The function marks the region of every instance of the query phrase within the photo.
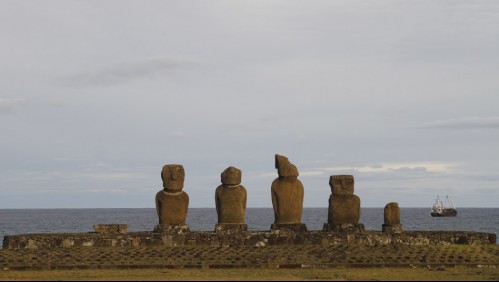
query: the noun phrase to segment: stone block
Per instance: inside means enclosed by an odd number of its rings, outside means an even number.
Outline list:
[[[351,233],[365,233],[365,228],[363,224],[335,224],[325,223],[323,226],[323,231],[330,232]]]
[[[271,227],[271,232],[275,233],[275,231],[279,231],[284,232],[288,231],[297,232],[307,232],[307,228],[305,224],[299,223],[297,224],[272,224]]]
[[[126,224],[96,224],[92,226],[94,227],[93,228],[96,233],[118,233],[125,234],[128,232],[128,228]]]
[[[215,232],[218,234],[218,233],[229,234],[235,234],[243,232],[246,232],[248,229],[247,224],[235,224],[225,223],[223,224],[216,224],[215,228]]]

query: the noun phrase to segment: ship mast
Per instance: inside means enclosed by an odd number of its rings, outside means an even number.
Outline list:
[[[452,200],[453,199],[451,199],[447,196],[446,196],[448,204],[448,208],[450,208],[455,209],[454,204]]]

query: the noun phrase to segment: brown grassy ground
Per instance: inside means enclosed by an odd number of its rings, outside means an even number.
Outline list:
[[[495,268],[461,267],[431,269],[425,268],[390,268],[358,268],[336,269],[211,269],[129,269],[107,270],[58,270],[0,271],[0,280],[118,280],[203,280],[256,280],[260,281],[269,280],[290,280],[294,281],[307,280],[324,280],[343,281],[348,280],[363,281],[372,280],[385,281],[389,280],[408,281],[435,281],[439,280],[450,281],[499,281],[499,269]]]

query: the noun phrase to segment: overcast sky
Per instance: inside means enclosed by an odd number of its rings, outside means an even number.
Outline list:
[[[0,208],[153,208],[155,192],[162,189],[160,173],[164,164],[183,164],[186,174],[184,190],[190,197],[190,207],[215,207],[214,193],[224,169],[233,165],[243,171],[242,183],[248,191],[248,207],[272,207],[270,186],[277,173],[274,167],[274,154],[283,154],[297,166],[305,191],[304,207],[328,207],[329,175],[352,174],[355,178],[355,194],[361,197],[361,207],[383,207],[394,200],[402,207],[431,207],[436,196],[451,196],[458,207],[499,207],[499,1],[351,1],[213,1],[77,1],[1,0],[0,7]]]

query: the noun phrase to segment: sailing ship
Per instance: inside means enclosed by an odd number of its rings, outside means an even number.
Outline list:
[[[448,196],[446,196],[447,202],[447,206],[445,206],[439,196],[438,195],[432,207],[431,214],[432,217],[440,217],[455,216],[457,215],[457,211],[454,206],[454,204],[452,200],[450,200]]]

